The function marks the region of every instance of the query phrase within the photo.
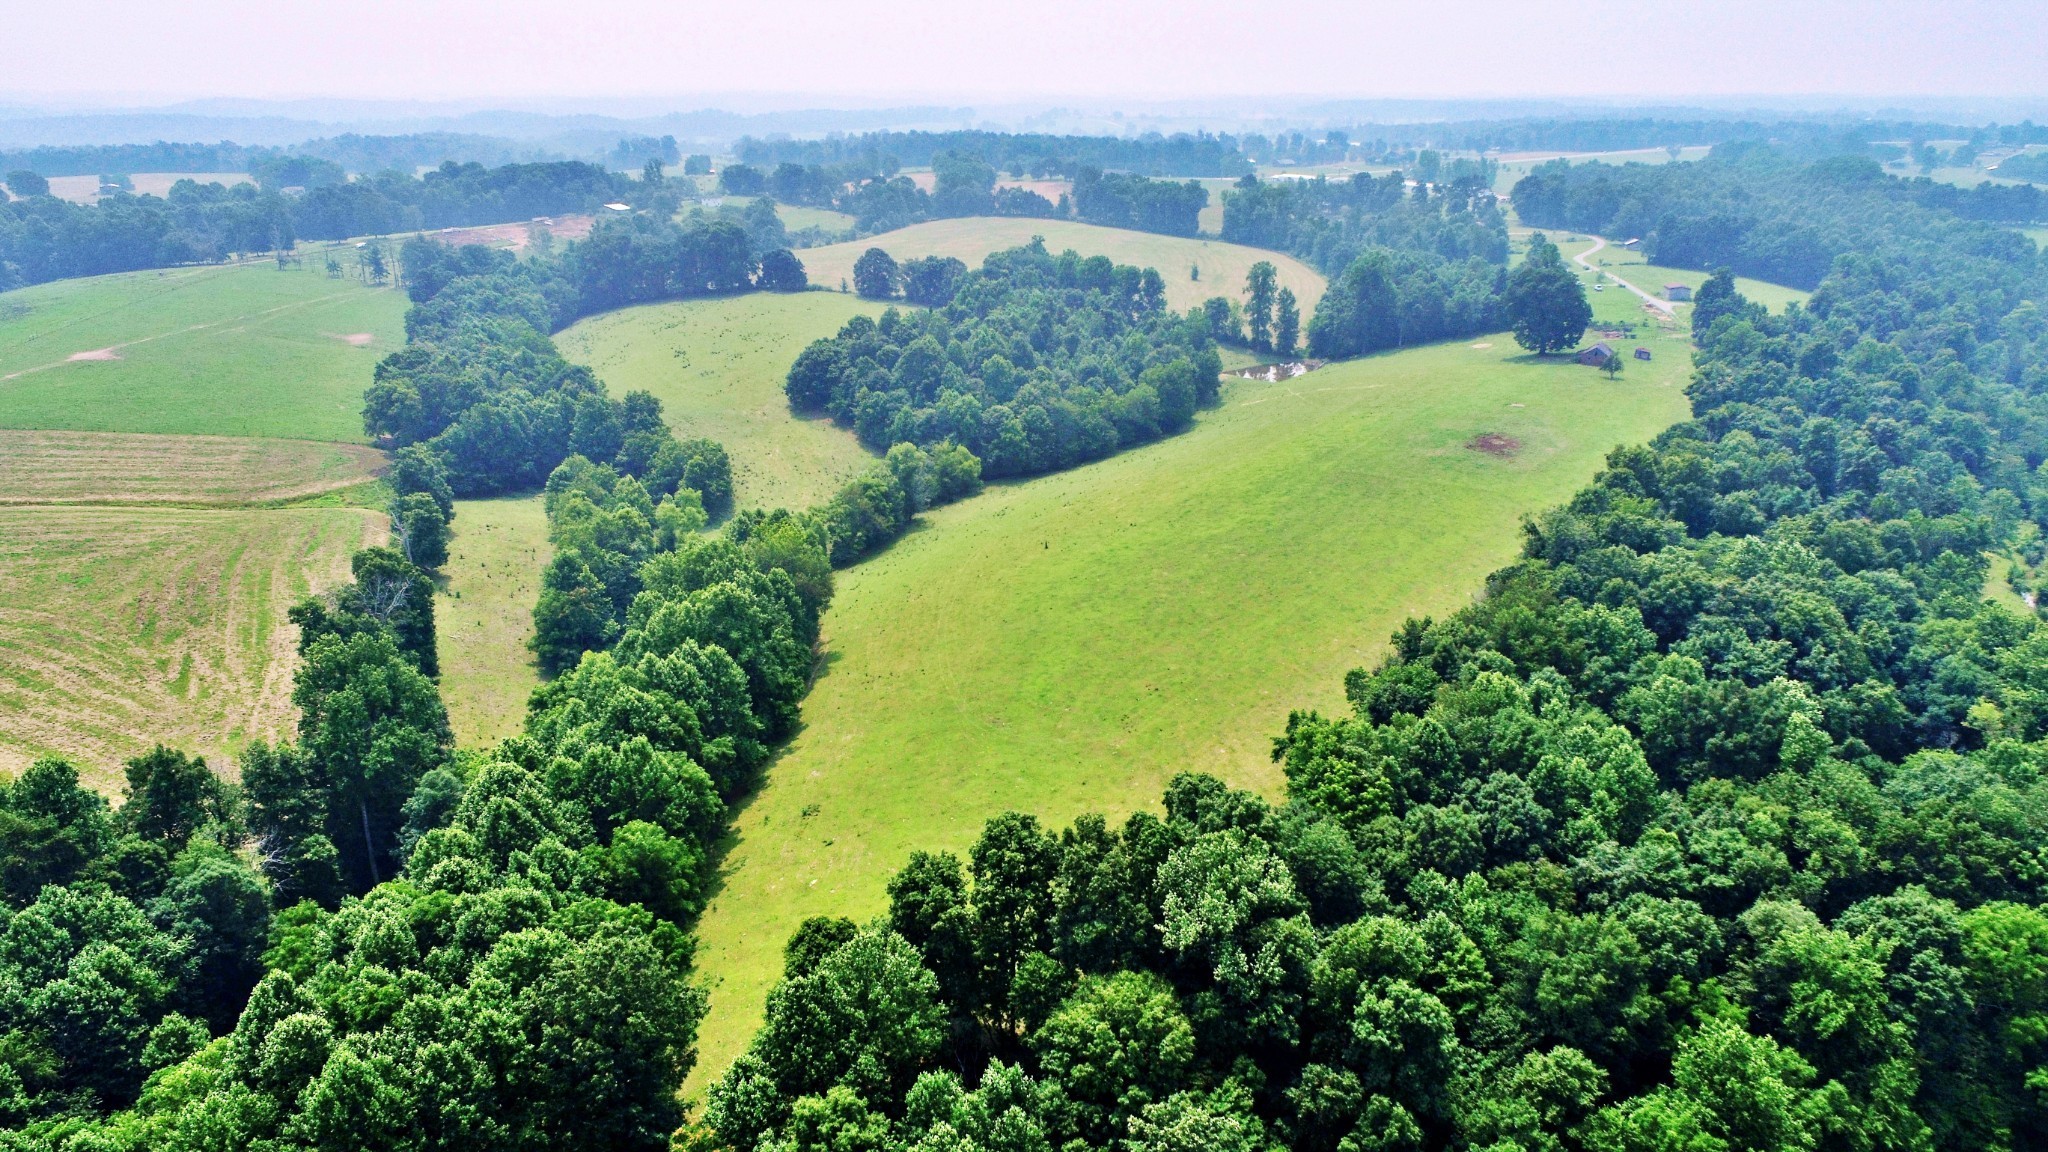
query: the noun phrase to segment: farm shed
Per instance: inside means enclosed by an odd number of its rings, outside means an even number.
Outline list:
[[[1647,361],[1652,359],[1652,352],[1646,347],[1639,346],[1634,349],[1633,355],[1635,359]]]
[[[1674,302],[1688,302],[1692,299],[1693,289],[1688,285],[1680,283],[1668,283],[1663,287],[1667,299]]]
[[[1596,343],[1580,352],[1575,358],[1578,363],[1601,368],[1614,358],[1615,352],[1605,341]]]

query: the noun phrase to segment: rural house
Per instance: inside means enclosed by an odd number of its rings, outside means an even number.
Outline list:
[[[1680,283],[1667,283],[1664,288],[1667,299],[1674,302],[1688,302],[1692,299],[1693,289],[1688,285]]]
[[[1596,343],[1580,352],[1575,359],[1578,363],[1595,367],[1603,367],[1616,356],[1612,347],[1603,341]]]

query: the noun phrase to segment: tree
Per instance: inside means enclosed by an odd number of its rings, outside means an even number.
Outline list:
[[[572,550],[557,552],[544,574],[542,588],[534,613],[535,633],[529,643],[545,673],[558,674],[574,666],[585,652],[600,648],[616,634],[617,628],[607,590],[580,554]]]
[[[422,775],[441,764],[452,739],[436,686],[401,652],[389,632],[381,629],[348,637],[324,636],[308,649],[292,698],[301,711],[300,746],[312,759],[330,794],[329,833],[357,890],[367,889],[395,871],[402,807]]]
[[[5,181],[8,189],[16,196],[25,199],[48,194],[49,184],[47,179],[32,171],[23,169],[9,172]]]
[[[391,505],[390,517],[393,536],[406,560],[423,569],[438,569],[448,561],[449,530],[445,513],[433,495],[421,491],[398,497]]]
[[[766,253],[761,258],[760,269],[756,279],[756,287],[764,290],[782,292],[796,292],[805,290],[808,286],[807,274],[801,261],[788,248],[777,248]]]
[[[1283,287],[1279,290],[1277,300],[1277,314],[1273,342],[1275,352],[1283,359],[1291,358],[1296,354],[1299,339],[1300,317],[1297,301],[1291,289]]]
[[[201,758],[191,757],[159,745],[149,753],[127,761],[122,821],[138,836],[170,845],[173,851],[179,850],[203,824],[231,819],[232,794]]]
[[[903,293],[907,301],[929,307],[942,307],[952,300],[959,280],[967,271],[965,263],[956,258],[931,256],[905,262],[902,266],[904,281]]]
[[[1270,262],[1262,260],[1254,264],[1248,274],[1246,284],[1246,317],[1249,342],[1254,350],[1267,351],[1273,349],[1273,316],[1276,270]]]
[[[877,247],[870,247],[857,261],[854,268],[854,283],[857,294],[867,299],[887,299],[895,296],[899,277],[898,263],[887,252]]]
[[[1582,284],[1564,263],[1558,250],[1542,233],[1536,233],[1523,263],[1509,274],[1505,302],[1514,337],[1521,346],[1540,355],[1573,347],[1580,341],[1593,316]]]
[[[734,164],[726,166],[719,174],[719,186],[721,191],[729,195],[752,197],[764,194],[766,190],[766,177],[759,169],[743,164]]]
[[[1733,273],[1725,266],[1716,269],[1694,295],[1691,322],[1694,334],[1704,333],[1722,316],[1740,314],[1748,309],[1748,302],[1738,291]]]

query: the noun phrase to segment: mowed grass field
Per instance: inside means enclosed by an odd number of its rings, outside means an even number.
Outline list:
[[[1216,239],[1173,237],[1064,221],[1017,218],[971,217],[929,222],[843,244],[801,250],[797,253],[814,286],[837,290],[843,279],[850,288],[854,264],[869,247],[880,247],[898,260],[934,255],[958,257],[972,269],[989,253],[1027,243],[1039,235],[1054,254],[1070,248],[1085,256],[1104,255],[1118,263],[1156,268],[1164,278],[1169,306],[1182,311],[1218,294],[1241,300],[1246,276],[1251,266],[1262,259],[1275,265],[1280,284],[1295,291],[1305,323],[1324,289],[1324,278],[1303,262],[1285,254],[1226,243]]]
[[[403,292],[330,278],[309,259],[304,267],[284,271],[269,263],[181,268],[55,282],[0,294],[0,428],[264,437],[362,442],[361,401],[377,359],[403,345]]]
[[[541,682],[528,643],[533,634],[532,611],[539,595],[541,575],[551,556],[540,495],[497,499],[457,501],[449,554],[436,607],[442,697],[460,747],[485,749],[521,730],[528,695]]]
[[[1340,708],[1342,673],[1372,660],[1404,617],[1454,611],[1519,550],[1518,518],[1562,500],[1592,477],[1609,448],[1643,440],[1685,415],[1686,345],[1674,339],[1618,381],[1560,359],[1537,362],[1500,335],[1346,362],[1281,384],[1235,382],[1192,432],[1066,473],[1004,486],[927,516],[925,525],[875,559],[843,573],[826,623],[827,667],[804,706],[804,727],[737,822],[737,839],[700,930],[699,962],[712,999],[693,1091],[723,1071],[755,1030],[789,933],[807,915],[873,916],[885,909],[884,884],[916,848],[964,851],[989,816],[1017,808],[1060,826],[1082,813],[1156,808],[1162,785],[1176,772],[1200,769],[1275,795],[1281,780],[1267,753],[1290,708]],[[1498,456],[1467,446],[1484,434],[1513,438],[1513,452]]]
[[[708,437],[725,445],[733,461],[736,503],[741,507],[784,507],[799,509],[821,503],[874,459],[849,432],[825,420],[794,419],[783,388],[790,365],[809,342],[835,334],[853,315],[879,315],[886,306],[837,292],[749,295],[641,306],[586,319],[556,336],[557,345],[568,359],[591,367],[615,395],[642,389],[661,399],[667,422],[683,437]]]
[[[233,506],[297,501],[367,483],[385,467],[385,453],[364,445],[276,439],[0,429],[0,505],[50,504]]]
[[[297,631],[284,617],[291,602],[346,581],[351,553],[383,538],[383,516],[357,508],[229,509],[0,506],[0,772],[17,773],[40,755],[64,755],[77,763],[88,783],[110,793],[120,788],[120,762],[160,743],[203,754],[216,769],[232,770],[232,758],[250,738],[289,735],[295,722],[290,697]]]

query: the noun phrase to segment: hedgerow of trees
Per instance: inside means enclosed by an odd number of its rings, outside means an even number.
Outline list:
[[[1215,402],[1220,361],[1201,315],[1183,317],[1167,310],[1160,274],[1066,251],[1056,256],[1035,242],[991,256],[975,271],[946,270],[951,292],[929,291],[923,311],[888,310],[879,320],[856,316],[834,337],[809,345],[792,366],[785,389],[798,411],[828,413],[877,451],[905,442],[929,449],[955,443],[974,453],[990,478],[1057,470],[1183,429],[1200,407]],[[872,279],[862,277],[864,295],[882,295],[883,267],[875,260]],[[889,258],[877,248],[860,261]]]

